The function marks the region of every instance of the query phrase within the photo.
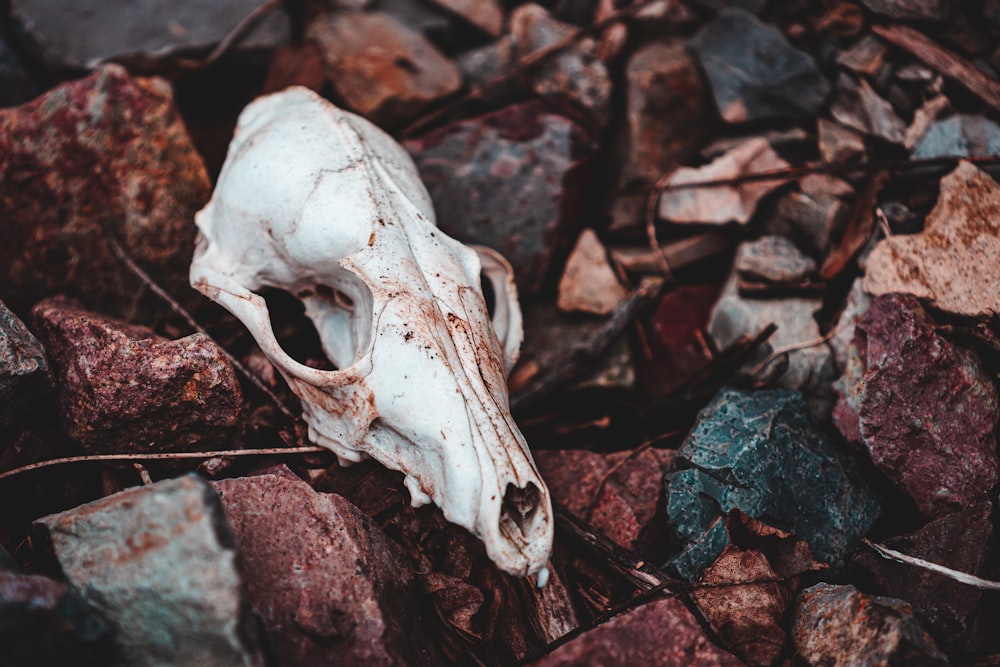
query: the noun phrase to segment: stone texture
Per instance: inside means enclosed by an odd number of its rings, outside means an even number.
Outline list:
[[[947,0],[862,0],[862,4],[875,13],[895,19],[925,21],[943,21],[948,19],[952,12],[953,5]]]
[[[537,662],[532,663],[533,667],[568,667],[578,665],[659,665],[666,666],[697,665],[707,667],[738,667],[743,664],[738,658],[712,644],[695,618],[679,599],[667,598],[646,604],[625,613],[571,640]]]
[[[581,234],[568,259],[559,284],[557,304],[560,309],[567,312],[579,311],[599,315],[607,315],[614,311],[628,294],[609,263],[606,250],[594,231],[586,228]]]
[[[872,136],[892,144],[903,145],[907,126],[896,113],[891,104],[876,93],[864,78],[856,80],[843,72],[837,79],[837,95],[830,108],[830,112],[834,119],[841,124],[865,135]]]
[[[872,580],[872,592],[904,600],[912,605],[916,616],[942,649],[952,653],[966,653],[976,649],[973,639],[977,623],[977,611],[983,592],[975,587],[958,584],[952,579],[920,568],[886,559],[870,550],[863,550],[855,558],[853,564],[869,572]],[[991,521],[992,508],[989,502],[937,519],[916,531],[883,541],[889,548],[966,573],[980,574],[993,533]]]
[[[803,254],[792,241],[783,236],[768,235],[744,244],[734,264],[734,269],[743,280],[776,283],[794,283],[804,281],[816,271],[816,262]]]
[[[493,37],[499,37],[503,31],[504,17],[503,8],[498,0],[432,0],[433,3],[460,16],[469,23]]]
[[[707,343],[706,329],[711,311],[719,294],[718,288],[710,285],[681,286],[664,294],[650,318],[646,333],[648,340],[648,355],[638,367],[646,391],[655,398],[669,395],[679,388],[711,359],[711,351]]]
[[[417,604],[414,578],[399,549],[360,510],[339,495],[318,493],[283,466],[258,476],[223,480],[213,483],[239,546],[248,600],[262,621],[270,653],[287,666],[334,664],[341,665],[423,665],[445,664],[427,635]]]
[[[726,122],[737,123],[770,119],[813,116],[819,111],[830,89],[829,84],[808,54],[793,47],[779,30],[742,9],[729,8],[721,10],[716,18],[698,32],[690,44],[708,78],[721,116]]]
[[[211,183],[174,107],[170,87],[160,79],[132,79],[120,66],[108,65],[84,79],[59,86],[28,105],[0,111],[0,238],[0,297],[17,312],[24,312],[39,298],[60,292],[84,298],[87,304],[113,315],[131,317],[146,288],[126,270],[108,248],[105,226],[113,232],[127,252],[171,294],[188,294],[187,271],[194,245],[193,215],[208,200]]]
[[[16,420],[18,415],[48,389],[49,382],[48,365],[43,347],[27,328],[23,322],[0,301],[0,429],[5,429]]]
[[[724,388],[702,412],[679,452],[680,459],[691,467],[667,476],[667,512],[670,525],[686,548],[671,562],[683,578],[693,582],[722,552],[730,540],[723,521],[727,513],[736,508],[751,517],[778,523],[806,542],[819,561],[838,567],[849,550],[866,533],[878,515],[880,504],[852,459],[828,440],[808,411],[800,393],[774,389],[751,393]]]
[[[644,221],[647,196],[641,191],[656,182],[663,174],[671,171],[690,159],[703,138],[709,102],[702,77],[693,58],[681,40],[665,42],[654,42],[641,48],[632,55],[626,66],[626,118],[617,147],[618,186],[623,192],[617,195],[612,205],[612,227],[619,228],[640,224]]]
[[[12,18],[19,23],[49,65],[73,68],[90,68],[106,61],[132,55],[155,57],[210,47],[220,42],[244,19],[261,4],[261,0],[219,0],[209,3],[187,0],[165,4],[116,0],[83,4],[69,0],[13,0],[10,4]],[[237,44],[237,48],[270,48],[286,40],[289,34],[288,18],[280,11],[267,15]]]
[[[988,157],[1000,154],[1000,125],[983,116],[964,114],[956,114],[932,124],[913,149],[912,156],[916,159],[925,159],[956,156],[969,157]]]
[[[328,79],[347,107],[382,126],[394,127],[413,117],[428,106],[458,91],[461,85],[461,77],[456,66],[422,36],[388,14],[377,12],[341,12],[323,15],[312,20],[307,31],[307,38],[319,46],[328,69]]]
[[[820,154],[825,162],[840,163],[862,162],[866,155],[866,149],[863,137],[856,132],[825,118],[819,118],[818,123],[818,139]]]
[[[895,235],[878,243],[867,259],[864,289],[873,294],[903,292],[925,299],[941,310],[961,315],[976,315],[1000,312],[1000,184],[969,162],[961,162],[957,168],[942,180],[938,202],[928,216],[922,234]]]
[[[861,593],[853,586],[842,586],[820,583],[802,592],[799,597],[793,621],[793,638],[797,653],[808,665],[828,667],[895,665],[910,665],[924,667],[948,665],[948,661],[917,621],[910,606],[904,602],[892,598],[868,596]]]
[[[663,474],[670,470],[675,452],[664,449],[649,449],[644,451],[627,451],[604,454],[582,450],[539,450],[534,453],[534,458],[554,500],[585,521],[621,547],[643,554],[650,530],[656,530],[652,523],[661,500]]]
[[[243,397],[235,372],[220,347],[200,333],[173,341],[156,335],[150,329],[102,317],[56,297],[40,302],[33,310],[34,323],[50,359],[63,421],[68,433],[90,453],[144,453],[166,451],[186,451],[210,446],[224,440],[235,426]]]
[[[109,627],[89,610],[83,600],[64,583],[41,576],[22,574],[0,568],[0,646],[4,646],[0,664],[13,666],[30,665],[75,665],[99,667],[111,664],[112,658]]]
[[[595,147],[583,129],[565,117],[545,111],[537,102],[514,106],[474,119],[462,121],[406,142],[433,200],[441,230],[461,241],[489,246],[501,252],[514,266],[519,291],[530,296],[541,287],[554,251],[572,235],[572,229],[578,224],[587,178],[586,164]]]
[[[67,580],[85,601],[113,625],[115,649],[123,665],[264,665],[241,591],[242,583],[236,565],[236,549],[217,498],[210,484],[192,474],[142,487],[133,488],[40,520],[35,524],[36,538],[52,549]]]
[[[998,480],[997,442],[994,434],[999,418],[996,390],[977,358],[970,352],[956,346],[936,332],[935,323],[913,296],[893,294],[877,297],[857,325],[846,372],[836,385],[840,395],[834,417],[836,425],[849,440],[859,440],[866,446],[873,462],[890,480],[910,495],[924,514],[934,518],[988,500]]]
[[[787,168],[789,164],[775,153],[765,138],[755,138],[742,143],[706,165],[698,168],[682,167],[674,171],[663,185],[677,189],[664,191],[660,196],[658,210],[660,218],[676,223],[699,223],[724,224],[734,221],[744,224],[750,220],[762,198],[789,180],[785,178],[746,181],[738,184],[690,188],[677,187],[690,183],[728,179]]]

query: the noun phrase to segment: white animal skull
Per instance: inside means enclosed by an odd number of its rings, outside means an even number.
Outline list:
[[[466,528],[484,542],[489,556],[504,571],[520,575],[538,573],[542,585],[554,535],[549,494],[535,467],[526,444],[509,411],[505,374],[515,362],[522,335],[520,313],[509,264],[493,250],[468,248],[436,229],[431,201],[408,154],[384,132],[366,120],[339,109],[305,88],[293,88],[254,101],[243,111],[211,201],[195,216],[200,235],[191,268],[191,284],[240,319],[301,400],[311,440],[335,452],[343,465],[369,456],[404,474],[414,507],[434,501],[448,520]],[[296,362],[281,348],[273,332],[266,303],[256,291],[263,286],[282,288],[301,300],[336,371],[318,370]],[[491,323],[479,281],[482,268],[497,295],[496,313]]]

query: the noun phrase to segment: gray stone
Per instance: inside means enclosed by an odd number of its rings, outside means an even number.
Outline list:
[[[11,15],[37,46],[47,63],[54,66],[89,68],[112,59],[133,55],[156,57],[213,46],[223,39],[262,2],[258,0],[219,0],[209,3],[188,0],[166,3],[113,0],[96,3],[81,3],[70,0],[11,0],[10,5]],[[272,12],[255,26],[239,43],[238,48],[270,48],[288,40],[290,23],[283,11]]]
[[[769,119],[813,116],[818,112],[831,88],[809,54],[792,47],[780,31],[744,10],[736,8],[726,8],[691,40],[691,45],[709,79],[718,109],[723,119],[730,123],[737,123]]]
[[[896,19],[926,21],[943,21],[948,19],[952,12],[953,4],[948,0],[861,0],[868,9],[878,14]]]
[[[318,493],[282,465],[263,475],[217,481],[214,485],[240,548],[240,560],[250,604],[262,620],[269,650],[285,666],[338,665],[433,665],[446,663],[427,634],[427,619],[421,617],[414,576],[398,546],[352,504],[339,495]]]
[[[377,0],[368,8],[391,16],[402,24],[438,45],[451,45],[456,39],[456,21],[446,12],[432,3],[421,0]]]
[[[839,124],[824,118],[818,118],[818,139],[820,154],[825,162],[836,163],[847,163],[864,161],[866,150],[864,139],[862,135]]]
[[[933,123],[916,145],[911,155],[916,159],[926,159],[951,156],[972,157],[988,157],[1000,154],[1000,125],[983,116],[964,114],[957,114]]]
[[[498,107],[514,103],[521,94],[522,87],[516,77],[499,83],[493,83],[493,79],[506,69],[510,67],[517,57],[516,47],[512,37],[508,33],[497,40],[483,46],[465,51],[457,57],[456,63],[467,85],[474,88],[479,88],[490,82],[490,86],[483,91],[482,96],[483,101],[492,107]]]
[[[778,283],[791,283],[800,282],[811,276],[816,270],[816,262],[803,254],[792,241],[782,236],[769,235],[743,244],[734,265],[735,270],[744,280]]]
[[[799,596],[793,620],[793,638],[797,654],[809,665],[819,667],[874,667],[884,665],[912,665],[916,667],[944,667],[949,661],[917,621],[909,604],[897,599],[864,595],[853,586],[840,586],[821,583],[804,590]]]
[[[904,143],[907,126],[896,113],[890,103],[878,95],[864,79],[856,80],[843,72],[837,79],[837,95],[830,108],[830,113],[836,121],[863,134],[876,137],[887,142],[900,145]]]
[[[114,646],[123,663],[139,667],[147,665],[264,665],[243,596],[235,545],[215,492],[208,483],[192,474],[142,487],[133,488],[35,522],[36,537],[52,549],[69,584],[115,628]]]
[[[831,189],[813,194],[793,191],[785,193],[779,200],[774,215],[767,221],[766,232],[786,236],[802,243],[805,248],[819,256],[824,256],[849,216],[851,210]]]
[[[0,429],[5,429],[17,419],[18,414],[28,407],[47,390],[49,385],[48,364],[41,343],[32,335],[23,322],[0,301]]]
[[[873,524],[879,512],[879,502],[853,460],[830,441],[809,413],[801,394],[781,389],[750,393],[724,388],[702,412],[677,455],[690,466],[667,477],[667,513],[670,524],[686,547],[671,563],[685,580],[693,581],[720,555],[730,540],[723,520],[728,512],[736,508],[749,516],[780,525],[808,543],[813,555],[820,561],[836,567]]]

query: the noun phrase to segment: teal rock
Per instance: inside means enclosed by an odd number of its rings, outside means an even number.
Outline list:
[[[685,547],[671,563],[682,577],[692,582],[716,559],[728,543],[724,518],[733,508],[806,540],[817,560],[836,567],[877,518],[881,504],[854,460],[827,438],[809,412],[801,393],[785,390],[750,392],[724,388],[699,415],[698,421],[679,452],[680,467],[690,466],[667,477],[667,514],[672,528]]]

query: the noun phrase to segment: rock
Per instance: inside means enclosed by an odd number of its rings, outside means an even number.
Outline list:
[[[211,485],[193,474],[133,488],[37,521],[34,527],[37,540],[50,546],[69,584],[114,627],[115,652],[124,665],[264,665],[241,590],[242,584],[236,564],[237,552],[221,507]]]
[[[881,40],[870,34],[866,34],[847,49],[839,53],[836,58],[837,64],[847,68],[860,75],[873,78],[877,76],[885,62],[885,57],[888,52],[888,48]]]
[[[618,182],[620,192],[611,206],[612,228],[620,228],[640,224],[644,221],[647,197],[644,191],[661,177],[690,159],[703,137],[708,102],[704,83],[694,60],[681,41],[650,43],[634,53],[626,65],[626,118],[617,148]]]
[[[274,50],[270,60],[266,79],[261,90],[262,95],[281,91],[291,86],[302,86],[319,93],[323,87],[325,79],[325,67],[320,50],[313,44],[307,42],[300,45],[282,47]]]
[[[909,151],[913,151],[934,124],[939,116],[951,109],[951,101],[945,96],[939,94],[923,103],[914,113],[913,118],[904,135],[904,147]],[[951,155],[961,155],[957,152]]]
[[[805,590],[799,596],[793,622],[793,637],[796,650],[807,665],[839,666],[856,665],[860,666],[895,665],[945,666],[949,663],[917,621],[910,606],[901,600],[864,595],[853,586],[841,586],[821,583]]]
[[[0,567],[0,643],[4,648],[3,665],[81,665],[99,667],[112,664],[110,629],[104,621],[90,611],[80,597],[65,584],[42,576],[22,574]]]
[[[36,86],[32,82],[16,54],[10,49],[5,29],[0,26],[0,107],[7,107],[19,105],[28,101],[37,94]]]
[[[588,523],[621,547],[642,554],[649,531],[656,530],[653,521],[661,499],[663,474],[670,470],[675,452],[665,449],[649,449],[642,451],[627,451],[603,454],[582,450],[538,450],[533,456],[554,500]]]
[[[903,145],[906,132],[906,125],[896,113],[890,103],[878,95],[864,79],[856,80],[843,72],[837,79],[837,95],[830,108],[830,113],[836,121],[865,135],[872,136],[894,144]]]
[[[709,639],[695,618],[678,598],[667,598],[645,604],[622,614],[571,640],[531,665],[535,667],[568,667],[578,665],[697,665],[707,667],[738,667],[744,664],[733,655],[715,646]]]
[[[32,311],[36,329],[48,353],[57,387],[58,399],[66,431],[90,453],[137,453],[184,451],[211,446],[225,440],[235,426],[242,401],[241,387],[224,352],[203,333],[172,341],[156,335],[149,329],[102,317],[59,298],[41,301]]]
[[[432,43],[449,50],[456,41],[457,33],[456,21],[450,13],[430,2],[419,0],[377,0],[375,3],[367,2],[365,9],[374,10],[388,15],[411,30],[421,35]],[[336,7],[329,8],[329,0],[325,0],[327,8],[336,10]]]
[[[539,103],[529,103],[506,108],[474,119],[458,122],[403,143],[413,156],[434,203],[440,229],[459,240],[489,246],[501,252],[514,266],[518,289],[527,296],[539,291],[553,255],[563,239],[572,238],[586,194],[587,164],[595,145],[581,127],[564,117],[546,111]]]
[[[976,649],[973,638],[976,627],[976,614],[983,592],[975,587],[958,584],[952,579],[924,569],[886,559],[869,550],[864,550],[855,557],[854,564],[869,572],[873,581],[872,592],[906,601],[913,606],[914,613],[942,649],[952,653],[967,653]],[[931,522],[919,530],[883,542],[889,548],[957,570],[975,575],[980,573],[993,532],[991,522],[992,507],[988,502],[963,511],[947,515]]]
[[[146,289],[109,250],[105,226],[112,231],[127,252],[170,294],[189,294],[187,277],[196,231],[191,222],[195,212],[207,202],[210,192],[209,178],[175,108],[169,86],[160,79],[133,79],[118,65],[108,65],[84,79],[61,85],[28,105],[0,111],[0,238],[0,297],[17,312],[26,312],[37,299],[60,292],[79,297],[89,306],[114,315],[132,317],[139,308]]]
[[[769,234],[792,238],[802,243],[807,249],[820,256],[825,256],[838,232],[842,229],[850,214],[850,209],[834,192],[832,188],[818,188],[813,194],[793,191],[786,193],[779,199],[774,216],[767,221],[766,231]]]
[[[320,48],[328,69],[327,78],[348,108],[385,127],[395,127],[412,118],[430,105],[458,91],[461,85],[461,77],[456,67],[427,40],[388,14],[377,12],[341,12],[319,16],[310,23],[306,37]]]
[[[639,366],[640,375],[647,392],[654,397],[668,396],[681,387],[712,358],[712,354],[707,344],[705,331],[711,311],[719,294],[718,288],[710,285],[681,286],[663,295],[646,328],[648,357],[644,358]]]
[[[559,285],[557,304],[560,310],[567,312],[579,311],[599,315],[607,315],[613,312],[626,297],[627,293],[615,273],[608,260],[606,250],[594,231],[586,228],[581,234],[568,260]]]
[[[838,373],[844,373],[850,357],[850,346],[855,334],[855,327],[857,322],[867,311],[871,304],[872,300],[862,287],[862,278],[856,278],[852,284],[840,316],[835,326],[836,333],[830,338],[829,343]]]
[[[911,156],[916,159],[957,156],[966,157],[987,157],[1000,154],[1000,125],[985,117],[966,114],[957,114],[933,123],[916,145]]]
[[[831,87],[808,54],[792,47],[780,31],[743,9],[729,8],[723,10],[691,40],[691,46],[709,80],[720,114],[727,123],[739,123],[770,119],[808,117],[818,113]]]
[[[953,6],[947,0],[862,0],[862,4],[875,13],[895,19],[923,21],[945,21],[951,16]]]
[[[955,170],[942,179],[939,200],[928,216],[922,234],[895,235],[878,243],[867,260],[864,289],[873,294],[903,292],[928,300],[935,308],[961,315],[984,315],[1000,311],[1000,184],[969,162],[961,162]]]
[[[499,37],[503,31],[504,17],[504,12],[499,0],[431,0],[437,5],[461,17],[466,21],[494,38]]]
[[[674,171],[664,185],[674,189],[665,191],[660,195],[658,211],[660,218],[676,223],[699,223],[722,224],[734,221],[744,225],[752,217],[760,200],[769,193],[791,179],[786,177],[764,180],[752,180],[736,184],[706,187],[682,188],[684,184],[728,179],[770,171],[788,168],[789,164],[776,154],[765,139],[755,138],[741,144],[702,168],[682,167]]]
[[[770,299],[757,299],[741,296],[739,292],[740,275],[734,270],[727,281],[710,317],[707,331],[718,349],[726,348],[744,335],[755,335],[773,322],[778,327],[767,343],[761,346],[758,357],[751,360],[750,365],[754,367],[775,349],[791,346],[818,339],[822,336],[814,315],[822,306],[822,298],[793,297]],[[780,379],[780,386],[803,391],[822,399],[829,393],[829,384],[833,379],[829,347],[820,344],[788,352],[788,369]],[[737,249],[733,266],[738,266],[749,253],[746,242]]]
[[[724,388],[698,416],[697,422],[677,454],[689,467],[667,476],[667,512],[670,525],[686,548],[670,563],[686,581],[694,581],[722,552],[730,540],[723,519],[728,512],[736,508],[751,517],[777,522],[808,543],[813,554],[821,562],[836,567],[873,524],[879,512],[879,502],[851,458],[829,441],[807,410],[802,396],[797,392],[770,390],[751,393]]]
[[[339,495],[318,493],[282,465],[263,475],[213,482],[238,544],[249,603],[263,622],[268,647],[284,666],[332,664],[360,665],[445,664],[426,632],[426,623],[417,604],[414,576],[396,545],[356,507]]]
[[[13,0],[10,4],[11,17],[34,43],[48,65],[55,67],[91,68],[109,60],[138,55],[153,58],[211,47],[222,41],[233,29],[261,4],[261,0],[220,0],[209,5],[192,0],[167,4],[132,2],[128,0],[114,0],[91,5],[82,5],[71,0]],[[289,22],[284,12],[270,12],[237,44],[237,48],[272,48],[289,38]]]
[[[734,269],[743,280],[760,281],[772,283],[797,283],[805,280],[816,272],[816,262],[805,255],[788,239],[782,236],[762,236],[754,241],[744,243],[734,263]]]
[[[866,149],[863,137],[859,134],[825,118],[818,118],[818,140],[820,153],[825,162],[842,163],[863,162],[866,156]]]
[[[799,186],[802,193],[811,198],[818,199],[825,195],[841,198],[852,198],[855,192],[853,186],[841,179],[827,174],[815,173],[804,176],[799,179]]]
[[[15,422],[20,414],[49,389],[49,370],[44,350],[38,340],[32,335],[23,322],[0,301],[0,429],[5,429]]]
[[[892,294],[875,298],[867,313],[858,321],[850,354],[855,357],[853,372],[846,373],[836,384],[840,395],[834,423],[848,439],[860,440],[867,448],[873,462],[893,482],[913,498],[921,512],[933,518],[989,500],[998,480],[997,442],[994,433],[999,421],[997,391],[976,357],[938,334],[934,322],[913,296]]]

